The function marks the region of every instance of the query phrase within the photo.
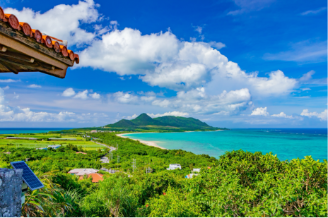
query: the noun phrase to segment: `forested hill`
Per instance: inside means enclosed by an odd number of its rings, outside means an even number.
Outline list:
[[[174,116],[167,116],[152,118],[145,113],[143,113],[136,118],[131,120],[127,120],[123,119],[113,124],[106,125],[107,128],[116,129],[137,130],[135,129],[142,130],[151,130],[172,131],[176,131],[199,130],[218,130],[219,128],[209,126],[208,124],[199,120],[194,118],[190,118]]]

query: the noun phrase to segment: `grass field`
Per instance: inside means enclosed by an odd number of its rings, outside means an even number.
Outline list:
[[[64,145],[72,144],[74,145],[81,146],[86,150],[95,150],[99,148],[104,149],[105,147],[101,145],[95,143],[91,141],[87,141],[82,137],[79,135],[68,135],[52,134],[42,133],[38,133],[36,134],[4,134],[0,135],[0,147],[6,147],[27,148],[37,148],[48,147],[48,145],[59,145],[57,144]],[[76,141],[66,141],[62,140],[54,141],[48,141],[45,139],[50,138],[61,138],[75,138],[78,140]],[[14,139],[7,139],[5,138],[10,136],[15,137],[23,137],[32,138],[43,139],[41,140],[36,140]]]

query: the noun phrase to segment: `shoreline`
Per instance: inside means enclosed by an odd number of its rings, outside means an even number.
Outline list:
[[[162,147],[157,144],[160,141],[148,141],[136,139],[129,138],[129,137],[123,135],[130,134],[135,134],[133,133],[124,133],[122,134],[117,134],[115,135],[123,138],[127,138],[133,140],[138,141],[143,144],[145,145],[154,147],[159,148],[164,150],[168,150],[167,149]]]

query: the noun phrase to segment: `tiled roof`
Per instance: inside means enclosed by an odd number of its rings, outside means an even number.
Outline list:
[[[103,180],[103,175],[98,173],[91,173],[93,174],[89,174],[88,177],[88,178],[92,177],[92,182],[94,183],[98,183],[99,181],[103,181],[104,179]],[[80,176],[79,180],[82,180],[83,178],[83,176]]]
[[[23,32],[25,36],[35,39],[35,41],[43,45],[44,46],[54,50],[55,52],[60,53],[65,57],[71,59],[69,60],[75,61],[78,65],[79,61],[79,55],[74,53],[73,51],[67,49],[67,41],[58,39],[40,32],[39,30],[33,29],[32,28],[28,23],[24,22],[19,22],[18,18],[13,14],[5,14],[2,8],[0,6],[0,22],[4,22],[9,23],[9,25],[12,29],[17,30]]]

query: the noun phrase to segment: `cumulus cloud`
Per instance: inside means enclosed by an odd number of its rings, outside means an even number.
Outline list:
[[[134,104],[138,103],[139,97],[129,93],[125,93],[120,91],[118,92],[117,92],[112,95],[117,102],[123,103],[127,103]]]
[[[327,119],[327,109],[320,113],[316,112],[309,112],[309,110],[308,109],[304,109],[301,114],[301,116],[312,117],[316,117],[323,121],[326,121]]]
[[[101,120],[108,116],[102,113],[84,114],[77,114],[72,112],[64,111],[57,113],[41,112],[37,112],[33,111],[29,108],[11,107],[6,104],[4,91],[0,87],[0,121],[3,122],[81,122],[94,121],[98,119]]]
[[[0,78],[0,83],[8,83],[19,82],[22,80],[17,80],[7,79],[1,80]]]
[[[94,99],[100,99],[100,94],[96,93],[91,94],[89,95]]]
[[[260,78],[255,76],[251,78],[249,78],[249,82],[253,85],[254,89],[259,93],[262,93],[262,95],[271,95],[271,94],[275,95],[279,95],[283,94],[290,93],[292,90],[297,84],[297,80],[286,77],[282,71],[278,70],[279,71],[274,71],[269,74],[269,78]]]
[[[41,88],[41,86],[40,85],[32,84],[27,87],[32,88]]]
[[[171,112],[166,112],[162,114],[158,114],[148,113],[146,114],[153,118],[165,116],[174,116],[185,117],[189,116],[189,114],[185,112],[173,111]]]
[[[73,97],[75,98],[79,98],[84,100],[88,98],[88,90],[84,90],[84,91],[79,92]]]
[[[230,61],[217,50],[213,48],[213,43],[179,41],[174,34],[169,31],[164,33],[162,32],[156,34],[142,35],[140,31],[135,29],[125,28],[126,29],[112,31],[103,35],[100,40],[94,40],[90,46],[81,52],[80,56],[81,62],[78,67],[91,67],[101,69],[108,72],[115,72],[121,76],[134,74],[139,76],[140,79],[152,86],[156,86],[163,87],[178,91],[187,90],[191,90],[201,86],[208,86],[211,81],[217,87],[239,84],[235,89],[247,88],[258,95],[278,95],[290,93],[297,84],[297,80],[286,77],[282,71],[274,71],[269,73],[269,77],[260,77],[255,73],[247,73],[241,70],[238,64]],[[232,90],[226,87],[224,90]],[[221,47],[224,45],[216,45]]]
[[[130,116],[123,116],[124,119],[126,119],[130,120],[135,118],[139,115],[136,114],[134,114]]]
[[[271,116],[276,117],[285,118],[292,119],[293,117],[294,116],[289,116],[287,115],[283,112],[282,112],[278,114],[274,114]]]
[[[33,29],[39,29],[43,33],[65,40],[68,40],[69,44],[78,44],[89,43],[97,36],[97,32],[89,32],[79,26],[84,23],[90,24],[95,22],[100,19],[100,15],[95,7],[99,6],[92,0],[87,0],[85,1],[79,1],[79,3],[75,5],[68,5],[62,4],[58,5],[51,9],[43,13],[39,12],[36,12],[29,8],[24,8],[20,11],[12,8],[8,8],[4,9],[5,13],[15,14],[20,21],[28,22]],[[98,27],[98,31],[102,31],[102,28]]]
[[[267,107],[259,107],[252,111],[251,116],[268,116],[269,114],[267,111]]]
[[[69,97],[73,96],[74,94],[75,96],[75,90],[74,92],[73,88],[69,88],[65,90],[62,94],[62,96]]]
[[[146,93],[141,93],[138,95],[131,93],[117,92],[109,96],[116,101],[121,103],[130,104],[146,104],[160,107],[165,108],[170,108],[177,111],[181,111],[185,113],[189,113],[210,114],[218,113],[224,110],[228,114],[238,113],[238,112],[246,109],[252,105],[251,96],[248,89],[243,89],[231,91],[224,91],[218,95],[207,95],[204,87],[200,87],[189,91],[183,91],[177,92],[177,96],[168,98],[156,96],[155,92],[154,94],[147,93],[147,95],[139,95]]]

